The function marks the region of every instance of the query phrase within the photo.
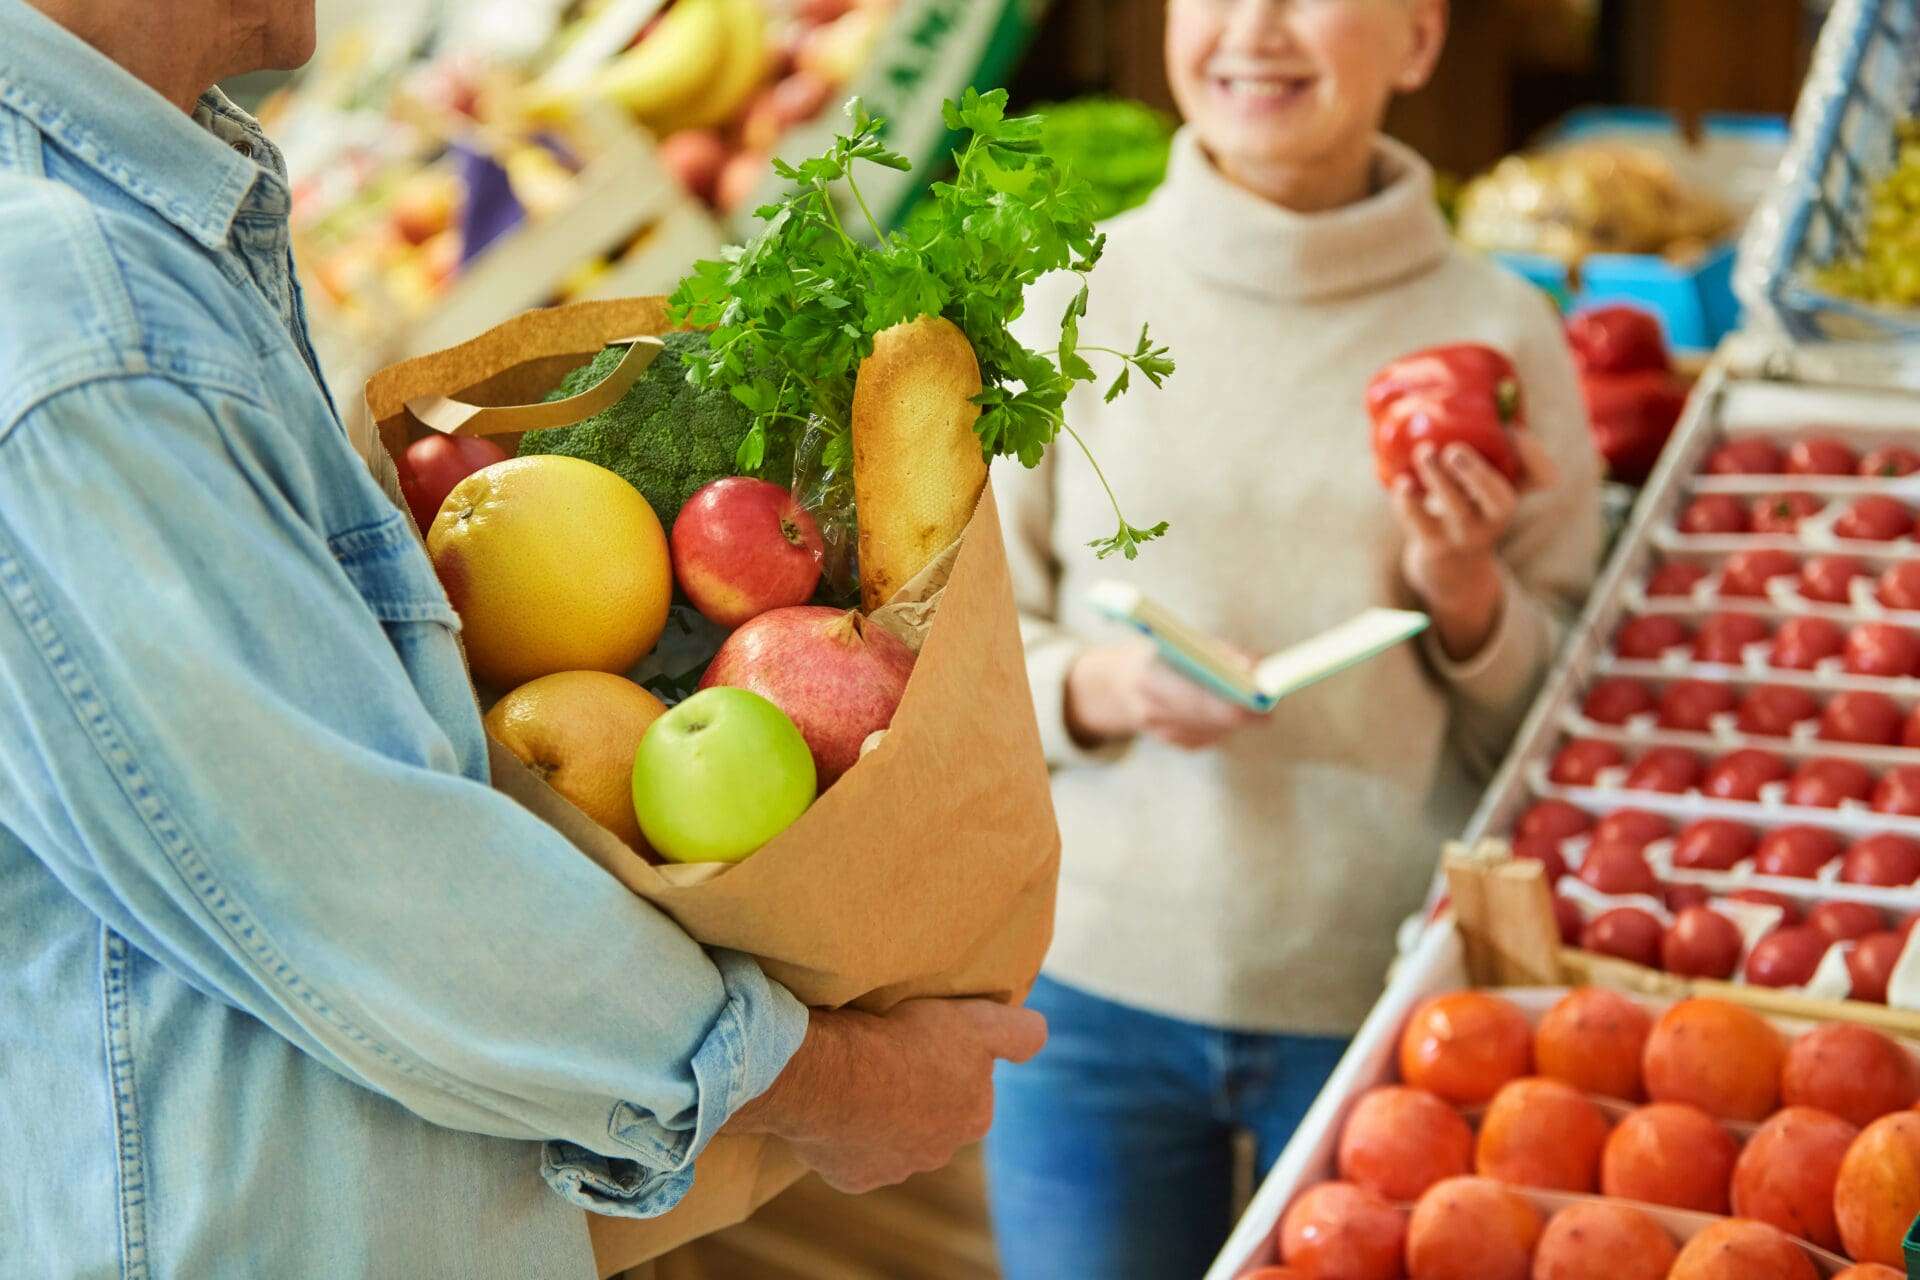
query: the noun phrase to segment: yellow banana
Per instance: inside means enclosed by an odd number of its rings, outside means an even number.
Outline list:
[[[666,109],[647,121],[660,136],[685,128],[707,128],[730,121],[765,79],[769,64],[766,16],[762,0],[717,0],[724,13],[728,41],[719,67],[704,89],[677,108]]]
[[[595,76],[587,92],[621,104],[646,123],[663,112],[682,107],[705,89],[721,66],[726,50],[728,34],[722,0],[678,0],[644,39],[609,63]]]

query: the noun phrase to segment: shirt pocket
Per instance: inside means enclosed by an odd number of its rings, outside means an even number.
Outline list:
[[[424,705],[444,730],[458,754],[460,771],[484,779],[487,756],[475,694],[458,637],[460,622],[408,518],[397,510],[372,522],[329,537],[329,549],[370,611],[380,622]]]

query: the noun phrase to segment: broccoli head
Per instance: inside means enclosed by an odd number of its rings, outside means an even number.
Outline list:
[[[751,414],[722,387],[697,387],[688,382],[684,353],[707,346],[707,335],[699,332],[677,332],[664,335],[665,348],[616,404],[573,426],[528,432],[520,442],[519,455],[552,454],[580,458],[610,469],[636,486],[668,529],[690,495],[709,482],[736,473],[736,453],[750,426]],[[554,400],[579,393],[604,378],[619,363],[624,347],[608,347],[585,365],[568,374],[545,399]]]

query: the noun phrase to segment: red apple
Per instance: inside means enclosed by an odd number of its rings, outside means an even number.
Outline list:
[[[815,520],[783,486],[748,477],[729,477],[710,483],[692,494],[674,522],[671,534],[672,567],[679,586],[702,615],[721,626],[736,627],[771,610],[804,604],[812,597],[820,575],[824,544]]]
[[[509,454],[488,438],[452,436],[436,432],[412,443],[407,447],[397,465],[401,490],[418,526],[423,534],[429,529],[449,493],[468,476],[495,463],[508,460]]]
[[[701,689],[722,685],[748,689],[772,701],[794,721],[811,749],[823,790],[855,765],[866,737],[888,726],[905,691],[915,656],[901,641],[872,624],[858,612],[799,605],[763,613],[735,631],[721,647],[700,682]]]

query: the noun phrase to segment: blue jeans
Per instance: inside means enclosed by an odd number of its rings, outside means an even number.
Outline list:
[[[996,1079],[996,1117],[985,1148],[990,1203],[1004,1280],[1198,1280],[1224,1242],[1231,1225],[1233,1139],[1238,1130],[1252,1132],[1260,1174],[1270,1168],[1346,1048],[1342,1039],[1236,1032],[1178,1020],[1118,1004],[1042,976],[1028,1001],[1050,1021],[1050,1042],[1025,1065],[1002,1064]]]

